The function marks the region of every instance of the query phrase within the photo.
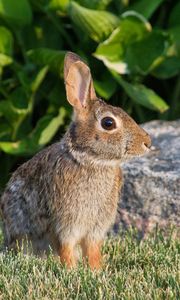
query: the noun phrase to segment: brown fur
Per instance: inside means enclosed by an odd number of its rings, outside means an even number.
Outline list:
[[[102,266],[102,262],[101,249],[102,243],[101,241],[97,243],[98,242],[93,242],[86,240],[86,238],[81,241],[82,252],[83,258],[86,264],[86,258],[88,263],[92,270],[93,269],[98,269]]]
[[[108,105],[96,97],[89,68],[81,60],[76,54],[68,53],[65,60],[65,79],[67,96],[68,100],[74,108],[74,116],[68,130],[62,140],[41,151],[15,171],[10,180],[1,199],[1,209],[3,217],[4,232],[6,246],[16,248],[17,240],[20,245],[25,237],[31,243],[33,252],[38,254],[48,250],[49,244],[54,252],[60,256],[62,262],[66,263],[68,267],[75,266],[76,262],[74,251],[77,244],[82,244],[83,256],[87,258],[89,264],[92,269],[101,267],[101,244],[107,231],[113,222],[115,218],[120,189],[122,184],[122,176],[120,166],[121,161],[133,156],[143,154],[151,144],[148,134],[133,121],[122,109]],[[111,131],[104,130],[101,126],[101,118],[109,115],[115,119],[117,128]]]

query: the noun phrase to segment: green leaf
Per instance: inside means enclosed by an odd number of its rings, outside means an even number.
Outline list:
[[[19,0],[15,2],[13,1],[15,0],[0,0],[0,17],[9,22],[12,26],[16,26],[21,27],[30,24],[32,21],[32,13],[30,5],[28,1],[29,0]]]
[[[48,98],[49,104],[47,112],[50,113],[54,114],[55,113],[58,111],[59,111],[59,107],[60,105],[64,107],[65,107],[67,115],[70,117],[72,112],[72,110],[70,106],[67,101],[66,96],[65,87],[64,89],[64,84],[63,80],[59,80],[59,78],[58,77],[56,82],[54,82],[54,86],[51,89],[48,95]]]
[[[61,24],[59,23],[58,18],[54,22],[59,25],[55,25],[52,21],[54,17],[52,12],[47,12],[47,14],[50,14],[50,20],[46,18],[44,14],[42,14],[36,18],[35,19],[31,25],[24,27],[22,31],[21,32],[21,39],[22,39],[26,49],[28,50],[47,47],[50,49],[56,49],[58,50],[63,48],[62,45],[63,45],[62,34],[63,28],[62,30],[58,29],[61,28]]]
[[[114,93],[116,89],[116,85],[114,81],[102,81],[94,80],[94,85],[98,95],[104,99],[109,100]]]
[[[128,96],[138,104],[142,105],[143,106],[152,110],[158,111],[162,113],[166,111],[169,108],[166,102],[158,95],[152,90],[148,88],[141,84],[133,84],[129,83],[120,77],[117,73],[114,72],[112,73],[115,78],[123,88],[126,92]]]
[[[32,62],[33,62],[38,65],[44,66],[48,66],[51,71],[59,74],[63,70],[64,58],[66,52],[65,51],[61,51],[45,48],[41,48],[37,49],[29,50],[28,53],[27,53]]]
[[[176,5],[173,8],[170,15],[169,20],[169,27],[173,27],[180,26],[180,2],[178,1]]]
[[[18,113],[11,102],[12,101],[6,100],[1,100],[0,103],[0,116],[4,116],[9,122],[13,124],[14,120],[15,122],[18,114]]]
[[[37,124],[35,129],[30,133],[28,137],[22,140],[14,142],[5,142],[0,141],[0,149],[5,152],[9,154],[16,155],[31,155],[38,151],[42,148],[42,146],[46,144],[50,141],[57,131],[60,126],[64,124],[64,119],[66,115],[66,111],[62,106],[59,110],[59,112],[58,116],[53,118],[52,116],[48,115],[45,116],[39,120]]]
[[[32,112],[34,104],[34,96],[37,90],[42,82],[44,78],[47,73],[48,68],[47,66],[43,68],[42,68],[36,76],[32,81],[28,80],[28,82],[24,72],[22,72],[18,74],[21,78],[21,82],[23,82],[22,86],[17,87],[8,97],[7,100],[1,101],[0,102],[0,112],[8,121],[11,125],[13,130],[12,137],[13,140],[20,136],[23,136],[23,131],[21,125],[29,114]],[[27,84],[29,81],[29,87],[27,90]]]
[[[12,63],[13,61],[13,59],[11,57],[4,54],[0,53],[0,66],[3,67],[8,65]]]
[[[12,55],[13,47],[13,37],[11,33],[6,27],[0,26],[0,53],[2,53],[6,55],[10,56]]]
[[[152,0],[147,3],[147,0],[136,0],[133,4],[128,7],[130,8],[128,9],[133,10],[141,14],[146,18],[149,19],[160,5],[164,0]]]
[[[7,138],[8,136],[10,139],[11,130],[12,132],[11,127],[8,123],[9,122],[5,122],[4,119],[2,124],[2,120],[0,120],[0,139],[2,140]]]
[[[175,43],[175,46],[177,53],[179,56],[180,58],[180,2],[177,2],[177,3],[173,8],[170,15],[169,19],[169,23],[168,30],[172,36],[173,39]]]
[[[0,149],[6,153],[16,155],[22,154],[26,153],[28,149],[28,145],[27,144],[20,141],[16,142],[0,142]]]
[[[110,73],[109,72],[105,72],[102,77],[101,80],[94,80],[94,83],[95,89],[98,94],[98,95],[107,100],[113,95],[116,90],[117,86],[117,85],[115,81],[112,77]]]
[[[127,47],[134,42],[142,39],[151,29],[150,25],[143,17],[136,13],[132,12],[126,12],[126,14],[123,14],[119,27],[113,31],[111,35],[107,40],[102,43],[100,43],[95,52],[94,56],[103,61],[108,68],[112,69],[121,74],[125,74],[129,72],[127,65],[125,61],[125,55]]]
[[[0,114],[8,121],[11,126],[12,130],[12,140],[15,140],[18,134],[18,129],[19,131],[20,126],[27,115],[30,113],[31,103],[23,88],[21,86],[17,88],[9,95],[7,100],[1,101],[0,102]]]
[[[83,31],[94,40],[97,42],[103,41],[105,39],[112,33],[113,29],[117,27],[119,23],[119,19],[114,15],[113,14],[106,11],[94,10],[89,9],[81,6],[75,2],[71,0],[69,7],[69,14],[75,24]]]
[[[170,44],[169,43],[169,36],[163,32],[161,31],[152,31],[152,32],[148,34],[142,39],[141,40],[131,44],[127,49],[125,57],[125,61],[127,62],[128,68],[128,69],[132,71],[130,72],[139,73],[143,75],[147,74],[153,67],[153,65],[157,59],[159,59],[160,56],[165,55],[166,51],[168,48]]]
[[[152,74],[156,77],[162,79],[166,79],[170,78],[179,74],[180,70],[180,58],[176,57],[166,57],[159,66],[154,69],[153,70]]]
[[[49,8],[47,9],[56,10],[54,11],[58,10],[62,10],[63,12],[67,12],[67,10],[70,0],[50,0],[47,7]]]
[[[53,118],[48,125],[41,133],[38,144],[40,145],[44,145],[48,143],[53,137],[59,128],[60,126],[64,124],[64,119],[66,115],[66,111],[63,106],[59,109],[59,113],[58,116]]]
[[[179,57],[180,57],[180,25],[178,26],[174,26],[176,27],[169,28],[169,30],[168,30],[172,36],[172,38],[175,44],[175,47],[174,47]]]
[[[46,66],[42,68],[36,76],[36,77],[31,84],[31,90],[34,94],[36,92],[43,81],[48,71],[48,66]]]
[[[30,88],[31,80],[28,76],[28,74],[27,70],[32,70],[32,65],[31,67],[29,63],[27,64],[29,65],[25,65],[24,68],[20,67],[16,65],[14,67],[16,74],[21,86],[22,86],[26,94],[29,95],[31,92]]]
[[[105,10],[107,6],[108,5],[113,1],[111,0],[104,0],[98,1],[100,0],[90,0],[92,1],[86,0],[76,0],[76,2],[77,2],[81,5],[88,8],[92,9],[101,10]]]

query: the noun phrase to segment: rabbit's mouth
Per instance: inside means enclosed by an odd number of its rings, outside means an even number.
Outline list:
[[[134,157],[139,157],[148,153],[151,151],[151,147],[145,143],[144,142],[140,145],[133,145],[133,143],[132,142],[128,142],[126,145],[123,156],[123,162],[125,159],[125,161]]]

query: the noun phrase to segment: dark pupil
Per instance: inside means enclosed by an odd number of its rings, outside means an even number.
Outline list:
[[[115,123],[114,119],[109,117],[106,117],[101,120],[101,125],[104,129],[109,130],[111,130],[115,128]]]

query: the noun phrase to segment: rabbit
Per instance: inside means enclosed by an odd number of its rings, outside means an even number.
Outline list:
[[[49,245],[64,265],[70,268],[75,267],[77,263],[75,252],[76,245],[81,245],[83,261],[87,262],[91,269],[100,269],[103,263],[101,252],[101,247],[107,232],[115,219],[121,186],[123,181],[120,166],[121,162],[131,157],[141,155],[148,151],[151,145],[150,136],[141,128],[135,122],[129,115],[120,108],[109,105],[96,96],[90,69],[76,53],[67,52],[64,62],[64,76],[67,99],[73,108],[73,114],[72,121],[62,139],[42,150],[29,160],[20,166],[12,175],[1,198],[1,212],[3,219],[3,228],[6,247],[17,250],[17,245],[22,246],[23,241],[27,240],[31,246],[33,253],[40,254],[48,250]]]

